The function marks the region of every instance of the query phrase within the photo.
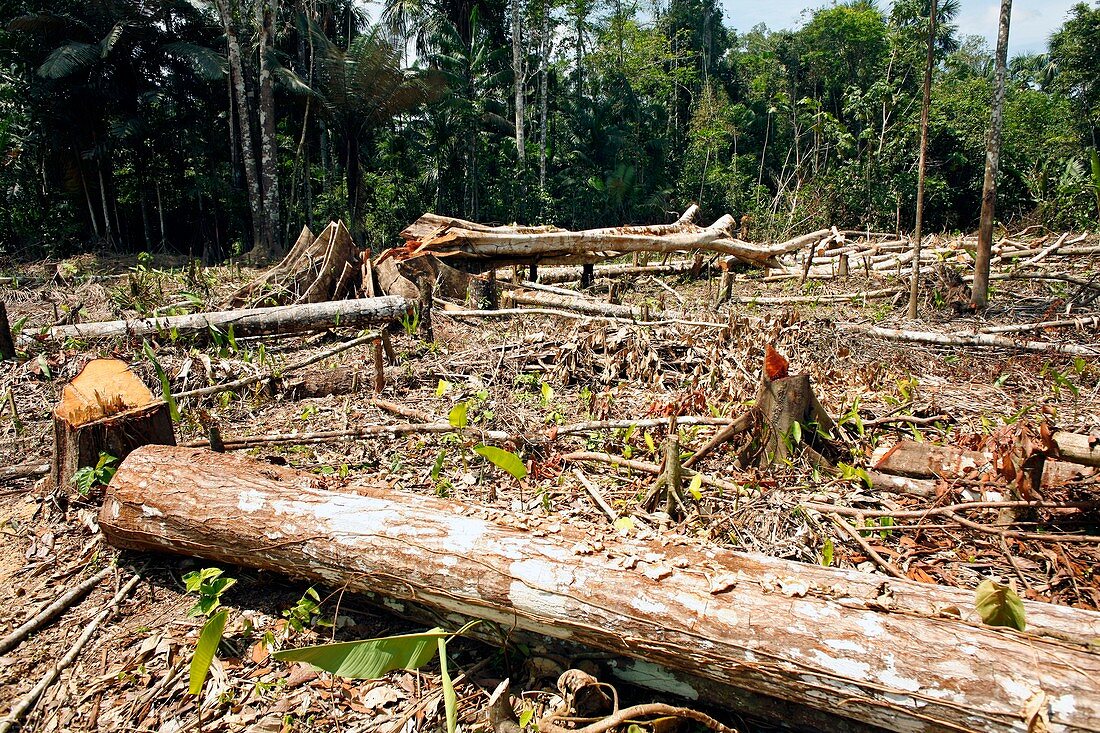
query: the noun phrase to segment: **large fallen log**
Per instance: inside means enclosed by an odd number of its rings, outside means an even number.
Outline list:
[[[41,339],[97,339],[121,337],[139,337],[161,333],[184,333],[214,329],[225,332],[232,327],[235,337],[294,333],[342,326],[358,328],[390,322],[398,319],[410,312],[413,303],[399,296],[381,297],[305,304],[201,313],[185,315],[85,323],[51,328],[44,334],[23,336],[20,343],[31,344]]]
[[[774,258],[834,235],[831,229],[823,229],[776,244],[755,244],[728,236],[735,223],[733,216],[724,215],[705,228],[691,223],[696,210],[693,206],[676,223],[664,225],[630,226],[573,231],[553,227],[489,226],[428,213],[400,233],[406,241],[405,247],[389,250],[387,255],[402,259],[415,258],[428,252],[466,262],[467,268],[487,264],[493,267],[511,263],[588,264],[636,252],[672,253],[677,252],[713,252],[728,255],[757,266],[773,264]]]
[[[1100,728],[1100,655],[1088,646],[1100,633],[1099,613],[1025,601],[1029,633],[985,627],[975,620],[972,592],[689,545],[687,539],[660,545],[544,525],[531,532],[522,518],[512,528],[488,520],[488,511],[435,498],[355,486],[340,494],[321,487],[318,477],[240,457],[178,447],[148,446],[131,453],[111,482],[99,522],[110,542],[122,548],[179,552],[217,561],[270,569],[388,597],[397,605],[412,601],[452,614],[489,619],[503,626],[583,643],[703,677],[721,688],[745,689],[894,731],[1026,731],[1036,712],[1049,716],[1051,730],[1082,731]]]

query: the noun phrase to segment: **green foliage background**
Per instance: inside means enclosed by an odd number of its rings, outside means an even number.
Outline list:
[[[714,0],[519,0],[526,154],[516,149],[511,5],[503,0],[389,0],[375,25],[347,0],[231,0],[248,63],[243,77],[251,90],[258,84],[254,21],[260,4],[274,10],[274,44],[263,56],[276,81],[275,109],[281,245],[293,240],[299,226],[343,217],[363,243],[377,249],[394,244],[398,231],[425,210],[490,222],[554,223],[572,228],[670,220],[691,201],[699,201],[707,219],[727,212],[751,218],[750,237],[779,237],[825,225],[907,230],[913,221],[920,91],[928,8],[925,0],[897,0],[885,9],[865,0],[822,6],[794,30],[731,29]],[[29,258],[98,249],[181,252],[215,261],[251,247],[250,213],[229,89],[225,31],[215,5],[177,0],[0,0],[0,252]],[[1004,122],[998,215],[1001,220],[1063,228],[1095,228],[1100,200],[1100,165],[1093,167],[1100,113],[1100,9],[1081,3],[1050,40],[1049,53],[1012,58]],[[952,22],[959,1],[941,2],[931,121],[926,229],[970,229],[977,221],[992,80],[992,53],[979,38],[960,38]]]

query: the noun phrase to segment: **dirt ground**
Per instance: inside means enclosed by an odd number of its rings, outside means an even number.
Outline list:
[[[982,316],[957,313],[930,277],[918,325],[905,321],[905,297],[829,301],[828,296],[902,286],[895,274],[824,280],[765,280],[760,270],[744,269],[733,283],[738,302],[715,306],[716,275],[639,277],[624,281],[623,302],[682,312],[682,321],[643,326],[590,318],[453,316],[436,307],[432,344],[398,328],[383,400],[446,422],[454,405],[465,402],[471,426],[517,436],[501,444],[529,462],[528,490],[472,453],[462,435],[421,433],[398,437],[295,438],[292,434],[350,431],[366,426],[408,421],[372,398],[370,346],[351,349],[308,369],[307,377],[320,385],[352,372],[365,375],[353,392],[301,398],[286,390],[250,389],[182,401],[177,442],[202,441],[212,420],[228,442],[278,434],[283,438],[239,449],[258,459],[330,476],[486,505],[551,521],[609,522],[581,482],[588,479],[618,513],[727,548],[878,573],[882,567],[823,512],[802,507],[806,502],[892,511],[919,510],[1010,492],[988,476],[939,482],[935,498],[875,492],[856,473],[830,475],[803,457],[761,469],[736,439],[707,455],[695,468],[747,491],[728,492],[706,486],[669,515],[639,505],[655,478],[649,473],[564,457],[582,450],[659,464],[665,425],[556,434],[555,428],[584,421],[741,415],[755,397],[766,344],[789,357],[791,374],[810,373],[816,395],[841,426],[821,447],[836,462],[867,469],[875,449],[905,439],[974,449],[1043,419],[1063,430],[1100,435],[1100,360],[1019,350],[949,347],[884,340],[838,326],[849,322],[950,332],[1100,313],[1100,259],[1092,254],[1057,261],[1076,280],[996,280],[991,306]],[[415,621],[395,617],[338,588],[314,587],[321,602],[311,607],[308,583],[246,568],[224,568],[238,582],[222,599],[231,612],[225,639],[199,707],[187,692],[188,666],[202,620],[187,615],[196,598],[184,589],[182,574],[207,565],[191,558],[115,551],[102,540],[95,520],[102,489],[84,495],[38,475],[0,482],[0,581],[12,597],[0,614],[0,634],[6,634],[70,587],[114,562],[120,569],[60,618],[0,658],[0,711],[7,711],[60,658],[134,571],[143,579],[26,718],[23,731],[111,730],[206,731],[382,731],[401,733],[440,728],[443,711],[438,664],[372,681],[349,681],[270,658],[271,649],[421,630]],[[256,272],[237,266],[196,269],[173,257],[123,258],[103,255],[3,266],[0,293],[18,333],[60,323],[216,309]],[[1100,543],[1037,541],[966,526],[937,515],[859,527],[866,542],[911,579],[972,589],[985,578],[1015,583],[1022,597],[1090,609],[1100,608]],[[53,453],[51,409],[63,387],[90,358],[112,356],[127,362],[156,393],[160,382],[140,339],[31,346],[25,359],[0,363],[0,467],[46,464]],[[347,328],[286,338],[149,338],[155,358],[177,392],[272,370],[355,337]],[[502,649],[463,640],[452,644],[451,675],[466,675],[458,685],[460,722],[468,730],[489,730],[484,711],[489,692],[506,675],[536,709],[548,705],[558,673],[579,663],[536,648]],[[1015,531],[1100,535],[1100,478],[1088,473],[1046,493],[1046,501],[1074,502],[1072,510],[1038,510],[1016,519]],[[1100,345],[1095,328],[1040,327],[1024,335],[1033,340]],[[767,730],[749,711],[710,711],[741,730]],[[705,443],[716,427],[680,426],[685,453]],[[968,520],[992,528],[998,509],[968,511]],[[624,700],[678,701],[623,687]],[[598,279],[587,293],[605,302],[609,284]],[[805,302],[771,304],[751,299],[793,296]],[[583,663],[600,671],[598,654]],[[550,436],[532,445],[522,437]]]

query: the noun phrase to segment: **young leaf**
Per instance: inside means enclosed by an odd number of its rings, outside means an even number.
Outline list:
[[[222,638],[228,615],[228,611],[224,609],[208,619],[201,630],[196,648],[190,666],[190,694],[196,695],[200,693],[207,676],[218,646]]]
[[[616,530],[620,531],[633,529],[635,525],[633,519],[630,517],[620,517],[614,521],[613,526]]]
[[[542,382],[540,388],[541,401],[543,406],[549,405],[553,399],[555,394],[553,389],[547,382]]]
[[[527,474],[526,467],[516,454],[493,446],[483,445],[474,446],[474,451],[517,479],[523,479]]]
[[[452,427],[459,429],[467,427],[468,423],[468,402],[463,401],[456,404],[449,412],[449,422]]]
[[[446,655],[446,642],[445,638],[439,638],[436,643],[440,661],[441,683],[443,692],[448,733],[455,733],[457,728],[457,696],[448,669]]]
[[[453,385],[448,380],[440,379],[435,393],[437,397],[441,397],[447,393],[451,389]]]
[[[447,638],[450,634],[437,627],[426,632],[372,639],[328,644],[281,651],[273,654],[274,658],[284,661],[300,661],[345,678],[358,679],[375,679],[395,669],[417,669],[432,659],[436,651],[436,640]]]
[[[693,476],[688,488],[689,492],[696,501],[702,500],[702,494],[701,490],[702,484],[702,474],[697,474]]]
[[[832,565],[834,554],[834,545],[831,539],[826,538],[822,550],[822,557],[821,564],[826,567],[830,567]]]
[[[985,624],[993,626],[1002,626],[1024,631],[1026,626],[1025,611],[1022,601],[1015,591],[1009,586],[1000,584],[990,580],[985,580],[977,586],[975,605],[980,617]]]
[[[518,723],[521,729],[527,727],[533,720],[535,712],[533,708],[525,708],[520,714]]]
[[[161,383],[162,393],[163,397],[169,408],[170,417],[173,422],[179,422],[180,416],[176,402],[172,395],[170,381],[166,372],[157,360],[151,347],[148,341],[143,341],[143,351],[146,357],[150,360]]]

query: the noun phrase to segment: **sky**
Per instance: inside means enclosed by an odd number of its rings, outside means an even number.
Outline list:
[[[1051,33],[1061,26],[1068,12],[1079,0],[1013,0],[1009,41],[1009,56],[1044,52]],[[833,4],[828,0],[815,3],[810,0],[768,0],[764,2],[752,2],[744,0],[722,0],[726,24],[742,32],[764,22],[771,30],[795,28],[801,25],[803,13],[807,7],[812,9]],[[968,35],[980,35],[986,38],[991,49],[995,47],[1000,4],[999,0],[961,0],[959,13],[955,19],[960,37]],[[880,0],[880,7],[888,6],[887,0]]]

